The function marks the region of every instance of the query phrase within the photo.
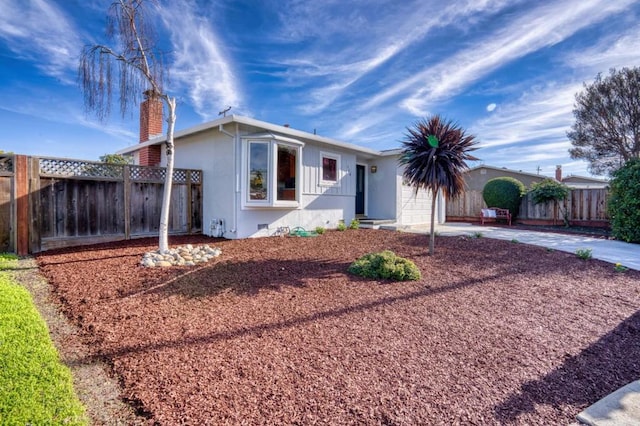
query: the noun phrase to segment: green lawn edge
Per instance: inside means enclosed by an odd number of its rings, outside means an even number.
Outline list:
[[[2,254],[0,258],[0,425],[89,425],[86,411],[74,391],[71,372],[60,360],[59,355],[50,338],[47,326],[37,310],[29,292],[15,281],[8,271],[17,264],[15,257]]]

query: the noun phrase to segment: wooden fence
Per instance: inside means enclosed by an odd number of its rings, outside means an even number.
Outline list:
[[[556,206],[552,203],[534,205],[531,195],[525,195],[521,202],[517,222],[532,224],[562,224],[565,211],[569,221],[572,225],[602,227],[609,227],[609,218],[607,210],[608,189],[571,189],[569,196]],[[447,221],[471,221],[479,219],[481,209],[487,207],[482,197],[482,191],[466,191],[458,200],[448,200],[446,208]]]
[[[158,235],[165,174],[165,168],[110,164],[77,160],[29,157],[17,155],[0,157],[0,210],[3,218],[0,222],[0,251],[15,251],[20,254],[34,253],[48,249]],[[192,234],[202,232],[202,172],[197,170],[174,169],[169,218],[169,234]]]
[[[0,156],[0,252],[12,251],[15,244],[15,236],[12,231],[12,225],[15,221],[15,211],[13,199],[14,190],[13,167],[13,156]]]

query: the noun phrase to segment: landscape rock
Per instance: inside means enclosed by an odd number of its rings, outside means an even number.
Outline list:
[[[194,246],[190,244],[171,249],[166,253],[162,254],[157,251],[148,252],[143,255],[140,265],[144,267],[159,267],[182,266],[193,266],[197,264],[205,263],[217,257],[221,254],[221,249],[216,247],[213,248],[207,245]]]

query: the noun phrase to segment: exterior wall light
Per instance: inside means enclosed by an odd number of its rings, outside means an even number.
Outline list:
[[[376,173],[377,171],[377,167],[376,165],[372,165],[370,168],[371,173]]]

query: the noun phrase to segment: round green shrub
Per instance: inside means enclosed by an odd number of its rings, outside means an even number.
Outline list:
[[[366,278],[383,279],[390,279],[398,281],[413,281],[421,279],[421,275],[420,271],[412,261],[398,256],[390,250],[385,250],[378,253],[370,253],[361,257],[351,264],[349,268],[349,272]]]
[[[483,191],[483,198],[488,207],[494,207],[508,209],[511,213],[513,218],[517,217],[522,196],[526,193],[526,189],[523,183],[514,178],[508,177],[500,177],[489,180],[485,185]]]
[[[613,173],[613,178],[610,185],[611,189],[611,195],[608,206],[611,221],[612,233],[615,238],[627,242],[640,243],[640,159],[633,159],[625,164],[624,166]]]

